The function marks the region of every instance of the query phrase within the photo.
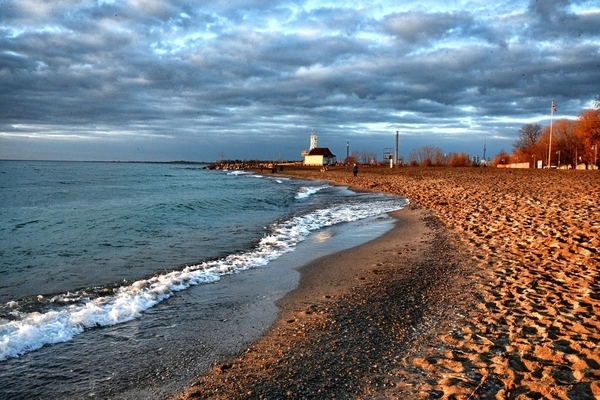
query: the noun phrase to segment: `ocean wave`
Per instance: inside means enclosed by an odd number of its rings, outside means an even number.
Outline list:
[[[227,171],[227,175],[247,175],[252,173],[250,172],[249,172],[241,170],[237,170],[231,171],[225,170],[223,171]]]
[[[319,186],[313,186],[303,187],[299,188],[299,189],[295,197],[297,199],[303,199],[307,198],[321,190],[330,187],[330,185],[323,185]]]
[[[87,299],[77,297],[74,302],[70,293],[52,296],[54,307],[45,307],[39,311],[26,311],[18,308],[18,302],[11,302],[6,304],[3,311],[4,315],[10,314],[10,318],[0,318],[0,360],[17,357],[45,346],[71,340],[77,335],[88,329],[127,322],[139,317],[143,312],[171,296],[176,292],[186,289],[193,285],[217,282],[221,276],[267,265],[271,261],[294,249],[298,243],[305,240],[311,233],[332,225],[354,221],[383,214],[405,207],[409,202],[401,198],[384,198],[370,202],[345,203],[316,210],[275,223],[269,227],[269,231],[252,250],[188,266],[183,269],[158,275],[116,288],[109,294]],[[326,186],[307,189],[304,193],[322,189]]]

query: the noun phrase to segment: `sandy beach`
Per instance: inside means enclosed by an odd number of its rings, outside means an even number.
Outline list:
[[[333,168],[325,172],[306,168],[285,168],[286,176],[326,180],[360,189],[403,195],[411,199],[411,206],[395,213],[397,227],[382,237],[364,245],[320,259],[302,268],[300,286],[280,301],[281,314],[275,326],[238,356],[216,365],[177,399],[274,399],[278,398],[435,399],[600,399],[600,319],[600,219],[600,175],[595,171],[509,170],[486,168],[361,168],[356,178],[349,168]]]

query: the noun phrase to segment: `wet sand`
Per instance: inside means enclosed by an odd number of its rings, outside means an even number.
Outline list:
[[[361,246],[317,260],[301,270],[300,286],[280,301],[281,315],[271,330],[237,357],[216,365],[179,398],[249,399],[254,398],[320,398],[443,399],[504,398],[587,399],[600,398],[600,318],[600,206],[600,174],[590,171],[500,170],[488,168],[362,168],[355,178],[349,169],[333,169],[324,172],[306,168],[286,168],[285,175],[304,178],[321,179],[358,188],[402,195],[411,199],[412,206],[394,214],[399,220],[396,228],[381,238]]]

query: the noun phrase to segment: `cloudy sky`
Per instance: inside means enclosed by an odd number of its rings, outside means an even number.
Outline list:
[[[271,2],[263,0],[198,1],[182,0],[0,0],[0,159],[104,160],[167,161],[173,160],[216,161],[219,157],[245,159],[301,159],[300,151],[308,148],[311,129],[317,134],[319,147],[328,147],[342,160],[348,150],[373,152],[381,157],[385,148],[393,148],[398,130],[401,156],[407,157],[412,149],[426,145],[436,145],[446,151],[482,155],[485,142],[489,158],[503,149],[510,152],[523,123],[549,124],[552,98],[559,109],[553,118],[575,118],[600,92],[600,4],[596,1],[540,0],[491,2],[487,0],[457,1],[360,1],[295,0]]]

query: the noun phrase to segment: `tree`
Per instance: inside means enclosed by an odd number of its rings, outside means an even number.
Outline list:
[[[540,124],[524,124],[519,131],[519,138],[513,145],[514,152],[512,157],[520,161],[527,162],[531,161],[534,169],[536,160],[543,159],[543,153],[540,141],[543,131]]]
[[[518,162],[543,160],[544,164],[557,165],[559,153],[561,164],[577,164],[584,161],[588,165],[594,162],[595,146],[600,146],[600,94],[594,98],[594,108],[583,111],[576,121],[564,119],[556,121],[552,126],[552,148],[549,148],[550,142],[550,126],[542,127],[538,124],[525,124],[519,131],[519,139],[513,144],[514,150],[511,158]],[[491,165],[501,163],[500,159],[508,160],[506,153],[497,156]]]
[[[592,109],[583,111],[578,120],[577,129],[578,133],[580,133],[582,137],[586,137],[592,141],[596,141],[600,140],[600,110]]]
[[[362,164],[367,164],[371,163],[372,159],[375,163],[377,160],[377,156],[375,152],[363,151],[353,151],[349,158],[355,160],[355,162]]]
[[[433,166],[431,165],[441,166],[446,164],[444,154],[442,149],[438,147],[429,145],[413,150],[409,155],[409,162],[416,162],[420,165],[425,166]]]
[[[537,161],[541,159],[536,152],[525,151],[521,150],[517,150],[511,155],[509,157],[511,163],[523,163],[528,162],[533,169]]]
[[[447,158],[443,151],[439,148],[436,148],[435,154],[434,155],[433,162],[435,166],[442,166],[447,165]]]
[[[540,124],[524,124],[519,131],[519,139],[513,145],[515,151],[520,150],[525,152],[532,153],[535,149],[542,134],[542,128]]]
[[[503,165],[510,164],[511,162],[511,156],[504,150],[502,150],[492,159],[491,164],[492,167],[495,167],[500,164]]]
[[[448,165],[452,167],[464,167],[469,165],[469,158],[467,154],[463,153],[450,153],[449,158]]]
[[[365,152],[365,158],[368,163],[372,164],[376,164],[377,162],[377,153],[371,151],[369,152]]]
[[[576,122],[571,120],[563,119],[556,121],[553,130],[557,139],[555,147],[553,143],[553,151],[556,155],[556,151],[560,151],[560,164],[572,164],[574,168],[576,164],[575,158],[578,154],[581,146],[581,142],[575,133],[576,127]]]
[[[589,164],[594,162],[594,151],[591,147],[600,145],[600,109],[590,109],[582,112],[576,123],[575,133],[580,141],[581,143],[581,151],[580,155],[583,161]]]

